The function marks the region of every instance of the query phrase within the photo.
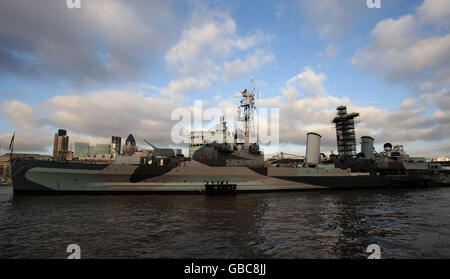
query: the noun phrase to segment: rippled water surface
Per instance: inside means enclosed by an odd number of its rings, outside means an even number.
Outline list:
[[[234,196],[174,195],[120,196],[12,196],[12,187],[0,187],[0,258],[67,258],[66,246],[72,243],[79,244],[82,258],[367,258],[366,247],[373,243],[380,245],[382,258],[450,258],[450,188],[403,190],[358,190],[241,194]]]

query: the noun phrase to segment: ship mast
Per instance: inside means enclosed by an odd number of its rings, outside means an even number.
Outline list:
[[[239,116],[240,121],[244,122],[244,128],[245,146],[249,146],[250,140],[250,133],[254,131],[254,125],[253,112],[255,109],[255,89],[253,85],[253,78],[251,81],[251,91],[247,91],[247,89],[241,92],[240,108],[242,108],[241,113]]]

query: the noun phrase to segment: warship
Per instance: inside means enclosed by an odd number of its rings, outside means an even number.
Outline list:
[[[161,148],[147,141],[154,149],[150,152],[139,152],[132,134],[128,137],[122,152],[120,152],[120,140],[117,147],[117,138],[113,137],[114,160],[101,162],[93,162],[78,160],[54,154],[54,160],[42,160],[11,157],[12,181],[14,194],[104,194],[173,193],[235,194],[241,192],[368,188],[449,186],[449,172],[437,165],[410,157],[398,146],[394,150],[390,144],[386,144],[384,153],[374,155],[373,140],[363,138],[363,153],[354,157],[355,145],[353,119],[357,114],[347,114],[344,106],[338,107],[338,116],[332,121],[336,124],[339,156],[325,160],[320,152],[320,135],[312,132],[307,134],[306,154],[304,158],[281,164],[265,159],[258,142],[251,142],[249,135],[252,129],[253,113],[255,106],[255,94],[253,89],[241,91],[239,110],[242,115],[244,141],[238,141],[236,131],[230,144],[225,138],[229,135],[223,116],[217,126],[212,140],[206,140],[203,132],[191,132],[191,140],[189,156],[185,157],[180,149],[168,148]]]

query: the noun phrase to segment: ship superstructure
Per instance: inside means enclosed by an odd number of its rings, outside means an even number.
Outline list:
[[[332,121],[336,126],[337,145],[338,151],[338,155],[344,157],[351,158],[355,156],[356,154],[355,125],[355,118],[359,116],[359,113],[347,113],[347,106],[338,106],[337,109],[337,113],[336,117]]]
[[[253,86],[251,91],[244,90],[240,92],[241,96],[240,104],[238,108],[234,134],[230,133],[226,124],[227,124],[223,116],[220,118],[220,122],[216,127],[216,131],[195,131],[191,132],[191,143],[189,147],[189,157],[206,165],[212,166],[235,167],[264,167],[264,155],[261,150],[256,136],[253,113],[255,109],[255,94]],[[234,137],[231,142],[230,137]]]

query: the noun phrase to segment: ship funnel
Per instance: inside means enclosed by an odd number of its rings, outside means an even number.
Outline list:
[[[372,137],[368,136],[362,136],[361,139],[361,151],[364,155],[364,158],[367,159],[373,159],[374,152],[373,150],[373,146],[374,140]]]
[[[385,143],[383,147],[385,152],[391,151],[392,149],[392,144],[390,143]]]
[[[306,157],[306,163],[309,165],[315,165],[319,164],[320,160],[320,141],[321,135],[311,132],[307,134]]]

